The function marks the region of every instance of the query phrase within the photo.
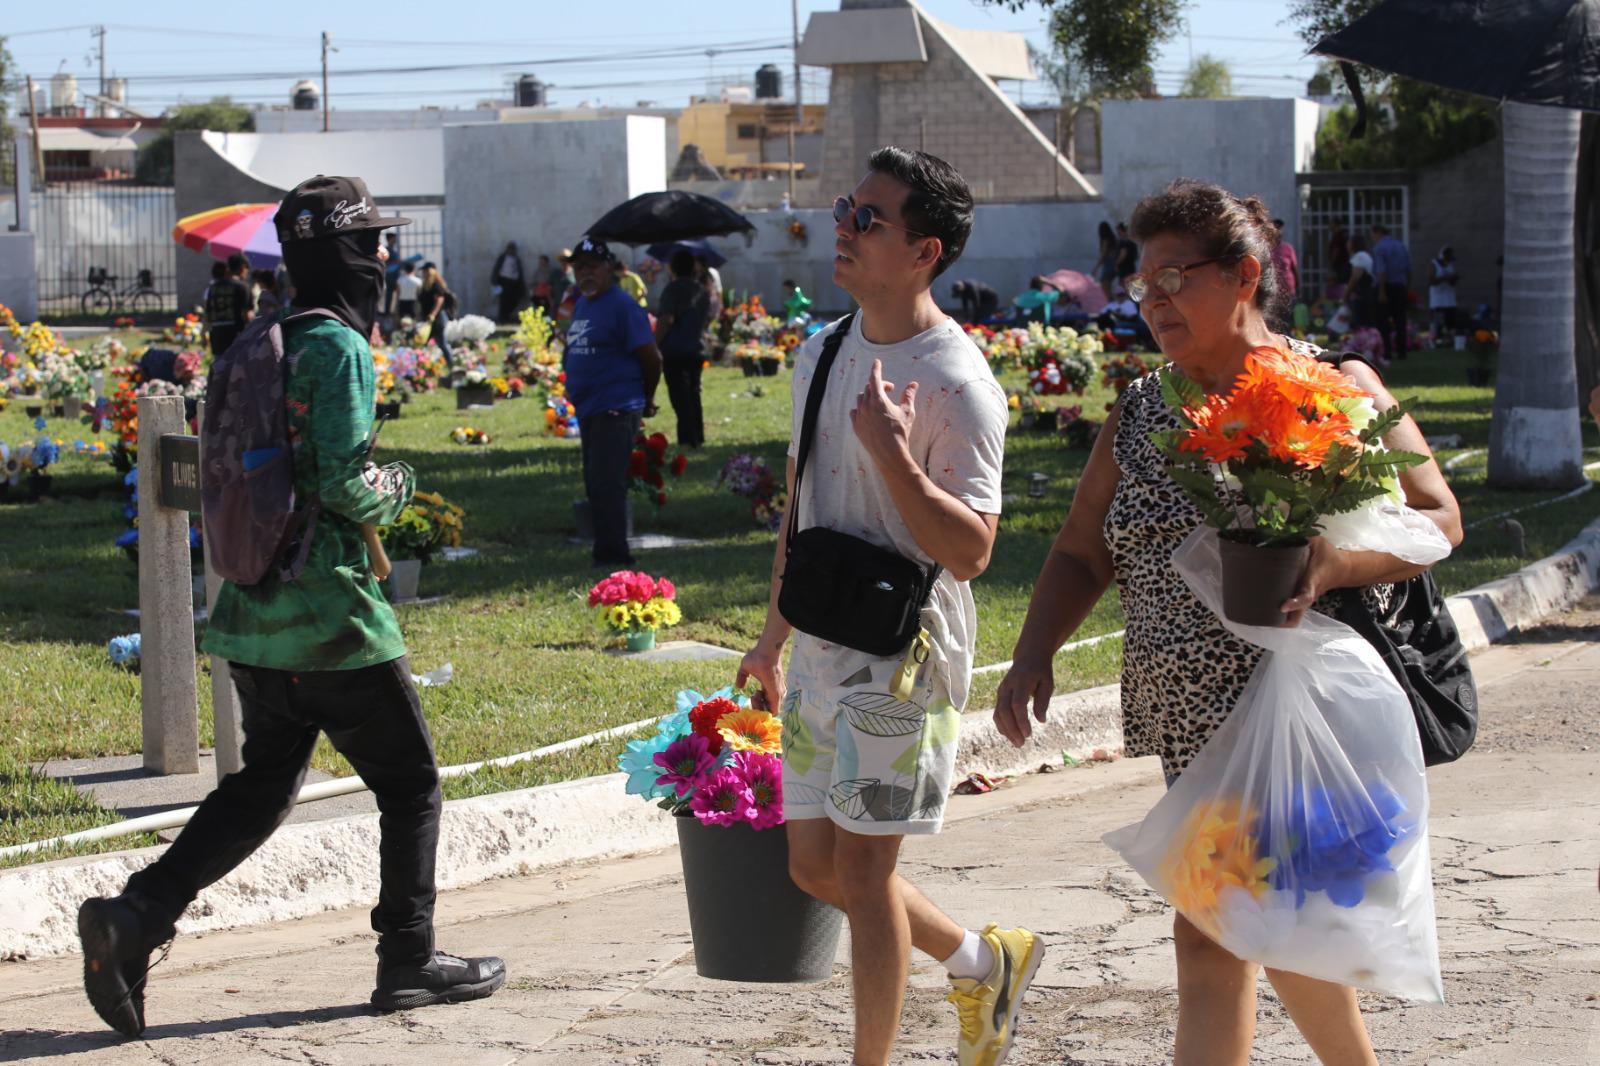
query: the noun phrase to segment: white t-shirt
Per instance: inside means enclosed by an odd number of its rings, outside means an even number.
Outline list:
[[[1350,264],[1353,269],[1359,268],[1365,271],[1369,276],[1373,275],[1374,263],[1371,254],[1363,250],[1352,254],[1350,258]]]
[[[1447,283],[1431,284],[1429,291],[1430,309],[1438,309],[1453,308],[1457,307],[1456,285]],[[1442,278],[1456,279],[1457,275],[1454,263],[1447,264],[1435,258],[1432,263],[1435,273]]]
[[[421,280],[414,274],[400,273],[396,278],[394,287],[397,300],[404,301],[416,301],[421,287]]]
[[[883,380],[894,385],[896,401],[910,381],[919,382],[909,448],[935,485],[982,514],[1000,514],[1004,442],[1009,416],[1007,401],[981,352],[952,318],[896,345],[876,345],[863,338],[858,315],[834,362],[824,394],[798,503],[800,528],[824,526],[894,550],[926,567],[934,561],[920,548],[902,518],[879,471],[852,428],[849,416],[870,378],[873,362],[881,359]],[[923,617],[935,648],[929,662],[957,709],[964,706],[968,693],[977,628],[975,604],[968,584],[941,570]],[[794,688],[810,684],[835,685],[877,657],[797,632],[790,665]],[[793,407],[790,456],[797,455],[806,399],[829,327],[813,335],[799,350],[791,384]]]

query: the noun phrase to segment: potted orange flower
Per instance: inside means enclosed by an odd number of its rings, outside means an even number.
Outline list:
[[[1319,534],[1323,519],[1398,493],[1398,471],[1425,461],[1422,455],[1384,448],[1381,437],[1402,419],[1410,401],[1379,414],[1371,397],[1334,368],[1311,358],[1264,345],[1248,353],[1245,372],[1228,393],[1207,395],[1198,385],[1169,368],[1161,372],[1163,393],[1181,428],[1151,435],[1169,462],[1169,474],[1219,533],[1223,566],[1224,613],[1231,622],[1279,627],[1288,621],[1278,606],[1292,595],[1307,562],[1310,538]]]

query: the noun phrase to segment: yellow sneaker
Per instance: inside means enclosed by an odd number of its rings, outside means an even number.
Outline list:
[[[994,969],[985,981],[951,978],[952,990],[946,999],[957,1007],[960,1022],[959,1059],[961,1066],[1001,1066],[1011,1047],[1016,1019],[1021,1003],[1043,957],[1045,944],[1034,934],[1024,928],[1000,929],[990,922],[980,934],[997,957]]]

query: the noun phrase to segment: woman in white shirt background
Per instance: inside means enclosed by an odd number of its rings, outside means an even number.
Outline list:
[[[1457,310],[1457,286],[1458,276],[1453,249],[1450,245],[1445,245],[1431,262],[1429,270],[1429,304],[1432,320],[1433,341],[1436,346],[1445,343],[1447,338],[1452,336],[1458,327]]]

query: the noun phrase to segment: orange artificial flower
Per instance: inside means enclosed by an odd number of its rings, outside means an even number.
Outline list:
[[[1338,414],[1319,420],[1307,419],[1295,410],[1293,415],[1264,436],[1263,440],[1272,456],[1302,467],[1316,469],[1322,465],[1330,448],[1337,443],[1357,448],[1360,442],[1351,434],[1348,419]]]
[[[1246,355],[1246,370],[1238,384],[1248,387],[1273,387],[1297,407],[1312,407],[1324,414],[1336,410],[1331,402],[1335,399],[1360,397],[1368,395],[1335,368],[1310,357],[1282,350],[1274,346],[1259,346]]]
[[[722,716],[717,723],[717,731],[729,747],[735,751],[755,751],[777,754],[782,754],[781,721],[769,712],[750,709],[744,709]]]
[[[1244,456],[1251,442],[1270,433],[1297,414],[1276,390],[1241,386],[1226,396],[1212,396],[1200,407],[1184,412],[1196,425],[1179,444],[1180,449],[1203,453],[1210,463],[1219,464]]]

